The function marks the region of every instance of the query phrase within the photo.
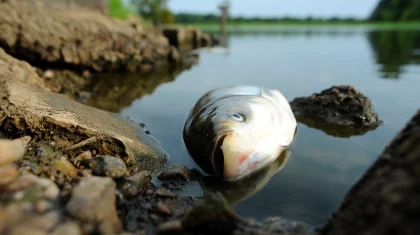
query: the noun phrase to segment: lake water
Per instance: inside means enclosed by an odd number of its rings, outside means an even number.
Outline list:
[[[419,108],[420,82],[420,31],[414,28],[404,29],[357,27],[281,27],[267,30],[240,31],[229,35],[227,51],[215,53],[201,52],[198,64],[178,75],[157,75],[143,79],[132,74],[130,85],[119,96],[109,98],[118,103],[115,107],[108,107],[105,103],[102,108],[117,112],[138,122],[144,122],[152,133],[161,143],[170,156],[170,164],[183,164],[189,167],[196,167],[186,150],[182,137],[182,129],[188,113],[200,96],[212,89],[230,85],[252,85],[278,89],[290,100],[296,97],[307,96],[335,85],[351,85],[371,99],[375,110],[384,122],[380,127],[363,135],[344,138],[329,136],[325,132],[299,124],[297,137],[290,149],[292,153],[284,168],[272,177],[266,186],[250,198],[233,206],[240,215],[262,219],[269,216],[281,216],[310,223],[316,225],[322,224],[337,207],[347,191],[351,187]],[[116,84],[114,90],[121,90]]]

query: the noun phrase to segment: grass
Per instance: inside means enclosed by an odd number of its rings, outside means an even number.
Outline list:
[[[133,13],[130,8],[123,3],[122,0],[109,0],[109,12],[110,16],[123,20],[127,20],[132,13],[133,15]]]

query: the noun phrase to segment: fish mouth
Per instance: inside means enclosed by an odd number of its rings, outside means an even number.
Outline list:
[[[215,147],[213,151],[212,165],[216,175],[220,177],[223,177],[224,173],[224,154],[222,148],[221,148],[223,144],[224,140],[227,136],[227,134],[222,134],[218,139],[215,145]]]

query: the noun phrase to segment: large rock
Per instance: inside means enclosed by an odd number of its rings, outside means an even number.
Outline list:
[[[38,140],[66,139],[66,143],[71,142],[73,146],[62,147],[63,151],[71,152],[81,149],[98,149],[100,154],[114,156],[124,159],[131,173],[147,170],[155,173],[162,168],[167,159],[167,155],[161,148],[159,143],[144,130],[140,125],[116,115],[75,102],[64,96],[50,92],[43,88],[43,83],[33,68],[26,63],[13,58],[0,49],[0,102],[0,132],[10,137],[16,138],[25,135],[31,136]]]
[[[71,68],[85,68],[97,71],[128,70],[139,70],[148,69],[158,63],[167,62],[172,52],[172,48],[165,37],[159,33],[151,30],[145,31],[143,27],[134,27],[126,22],[112,18],[95,10],[78,6],[78,4],[65,5],[61,4],[50,4],[55,1],[31,1],[9,0],[0,2],[0,45],[9,53],[17,57],[38,65],[57,66]]]
[[[348,137],[354,135],[361,135],[371,130],[376,129],[381,122],[377,114],[373,110],[372,102],[360,92],[353,87],[349,86],[334,86],[325,90],[318,94],[314,94],[308,97],[295,98],[290,104],[295,115],[298,121],[316,129],[320,129],[330,135],[341,137]]]
[[[354,186],[348,193],[337,211],[333,215],[322,230],[322,234],[330,235],[337,234],[344,235],[357,234],[362,235],[373,234],[378,235],[393,234],[406,235],[417,234],[420,230],[420,225],[418,215],[420,211],[420,169],[420,109],[413,118],[407,125],[387,147],[374,164]]]

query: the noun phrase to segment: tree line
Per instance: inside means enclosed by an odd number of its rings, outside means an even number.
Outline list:
[[[394,22],[401,21],[420,21],[420,0],[381,0],[377,6],[374,10],[369,19],[372,21],[390,21]]]
[[[381,0],[370,16],[366,19],[359,19],[347,17],[346,18],[340,17],[323,18],[311,17],[302,18],[292,17],[243,17],[239,16],[235,17],[230,17],[229,22],[234,23],[261,22],[261,23],[280,22],[299,22],[303,21],[308,22],[350,22],[373,21],[379,22],[382,21],[393,22],[406,21],[420,21],[420,0]],[[184,24],[193,23],[213,23],[219,21],[219,14],[212,14],[180,13],[174,14],[168,7],[168,0],[130,0],[130,7],[126,7],[122,2],[122,0],[109,0],[110,4],[110,10],[112,14],[120,18],[126,18],[127,14],[129,8],[134,12],[142,16],[145,20],[149,20],[155,24],[165,24],[180,23]]]

